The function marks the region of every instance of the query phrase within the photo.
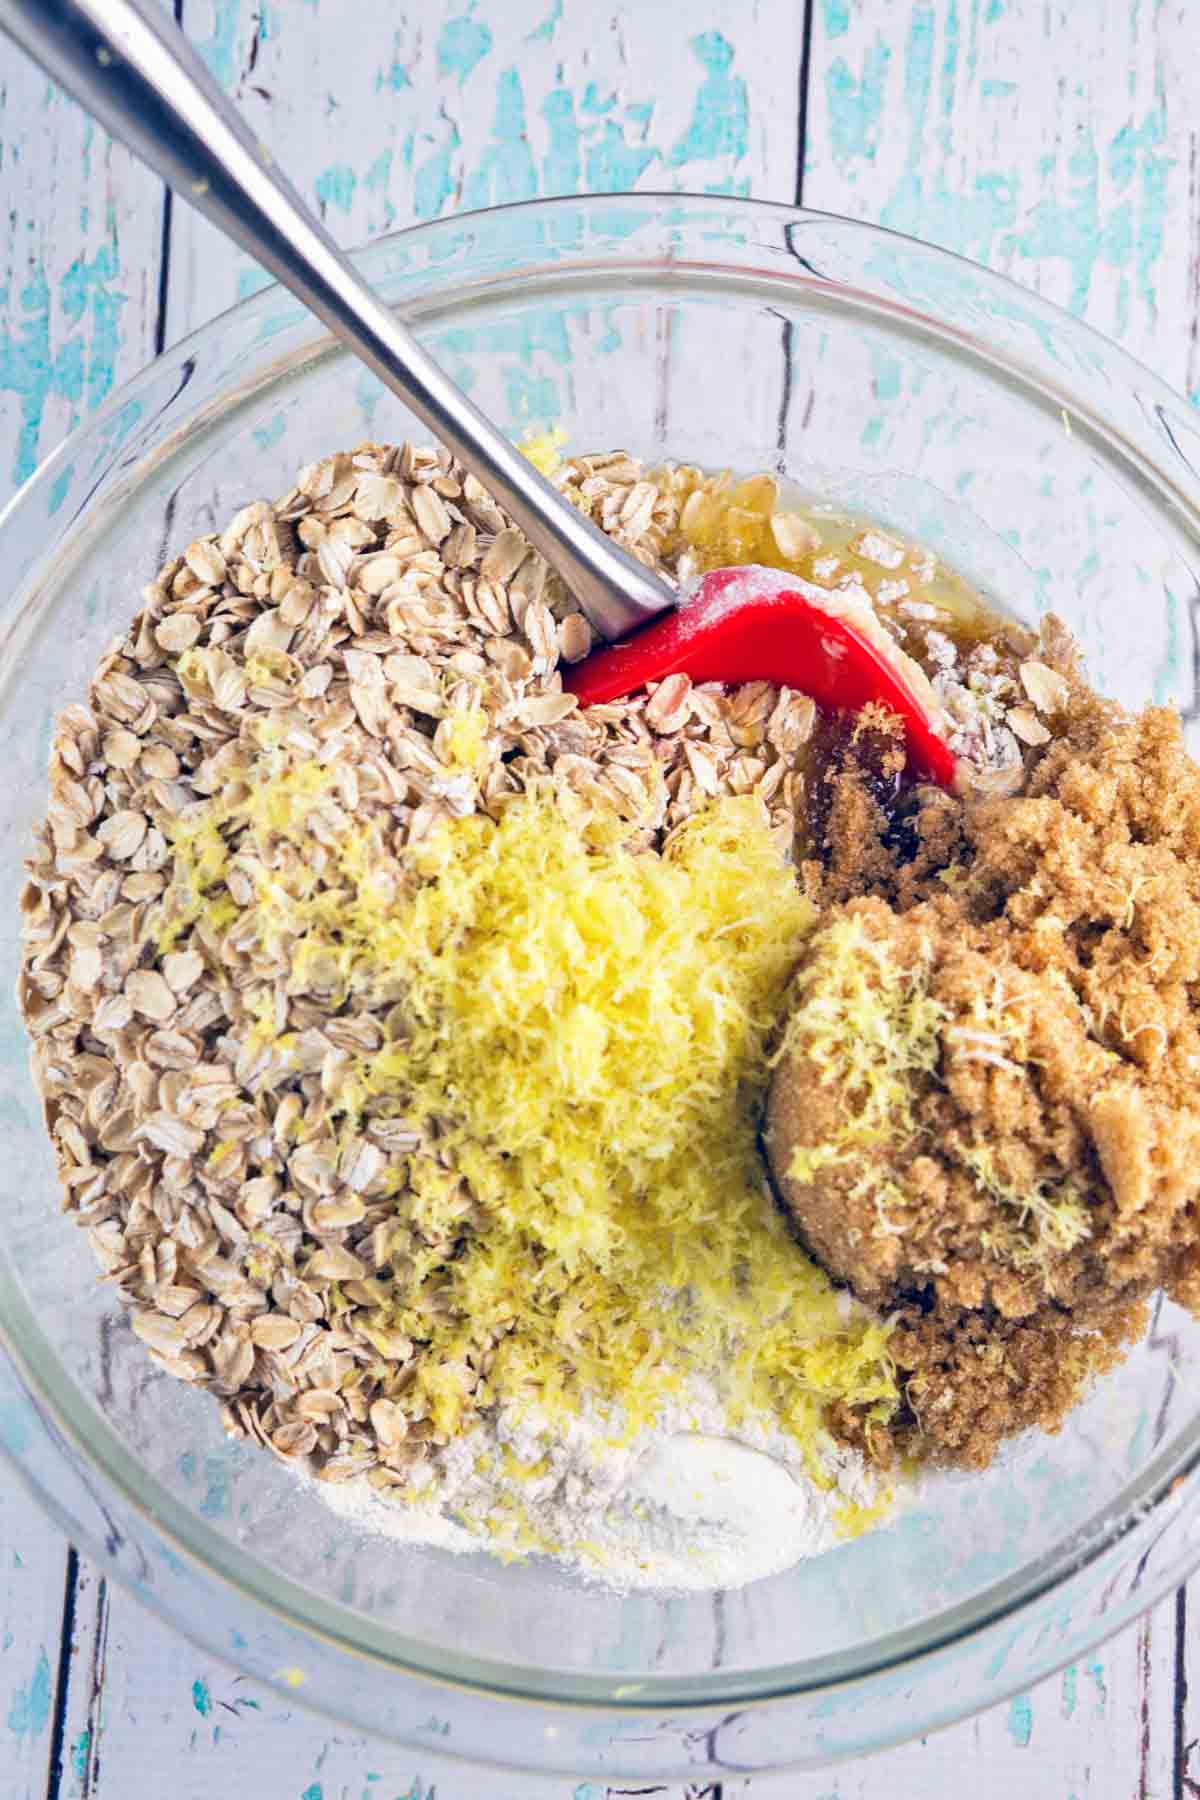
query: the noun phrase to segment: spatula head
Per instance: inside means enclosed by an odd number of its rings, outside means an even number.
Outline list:
[[[828,710],[858,711],[873,701],[902,719],[911,775],[953,789],[959,771],[943,732],[940,709],[923,670],[896,645],[868,609],[849,595],[820,589],[792,574],[755,566],[714,570],[702,576],[677,608],[621,642],[598,650],[564,674],[564,687],[584,705],[613,701],[672,674],[686,674],[695,682],[739,683],[759,679],[801,691]]]

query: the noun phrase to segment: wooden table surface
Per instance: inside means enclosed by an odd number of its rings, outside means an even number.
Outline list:
[[[174,0],[176,16],[341,241],[352,245],[420,218],[547,194],[649,187],[703,190],[803,202],[920,235],[1005,271],[1110,333],[1175,386],[1200,399],[1196,71],[1200,0],[691,0],[391,0]],[[296,1711],[169,1632],[74,1552],[7,1479],[0,1487],[0,1800],[93,1796],[103,1800],[217,1800],[233,1793],[276,1800],[526,1800],[541,1784],[451,1772]],[[0,52],[0,500],[119,382],[167,345],[261,283],[262,278],[6,46]],[[817,1775],[725,1784],[723,1797],[786,1795],[792,1800],[894,1800],[964,1792],[974,1800],[1200,1800],[1200,1579],[1121,1637],[1009,1705],[926,1741]],[[595,1784],[554,1783],[559,1800],[606,1800]]]

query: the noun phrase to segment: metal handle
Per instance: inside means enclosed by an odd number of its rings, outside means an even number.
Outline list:
[[[275,166],[268,148],[255,138],[169,16],[146,0],[0,0],[0,27],[108,129],[224,233],[260,261],[365,362],[493,493],[535,547],[560,574],[599,633],[609,639],[624,635],[675,602],[669,585],[621,549],[557,492],[469,400],[370,289]]]

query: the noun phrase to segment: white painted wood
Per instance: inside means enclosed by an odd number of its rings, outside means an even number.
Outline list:
[[[67,1769],[61,1791],[63,1800],[135,1800],[169,1794],[172,1800],[211,1800],[242,1790],[270,1800],[435,1800],[460,1800],[599,1800],[605,1790],[592,1784],[477,1771],[373,1742],[324,1722],[194,1649],[137,1605],[113,1591],[110,1615],[101,1622],[103,1704],[70,1719],[66,1735]],[[671,1800],[684,1800],[684,1789],[638,1789]]]
[[[1196,1577],[1176,1598],[1176,1625],[1179,1650],[1176,1675],[1176,1776],[1178,1800],[1197,1800],[1200,1795],[1200,1577]]]
[[[648,188],[743,192],[792,199],[797,150],[797,100],[803,9],[791,0],[710,0],[684,9],[660,0],[617,0],[603,11],[591,0],[500,0],[469,7],[460,0],[426,0],[420,5],[363,5],[360,0],[184,0],[184,26],[302,192],[319,206],[332,233],[346,246],[437,214],[550,194]],[[168,332],[171,341],[252,288],[261,279],[254,265],[222,244],[212,228],[181,206],[175,209]]]
[[[178,1800],[211,1800],[248,1775],[261,1780],[264,1796],[297,1795],[307,1800],[343,1799],[426,1800],[433,1785],[440,1800],[595,1800],[628,1793],[630,1787],[475,1774],[363,1740],[284,1704],[274,1695],[185,1644],[123,1595],[114,1594],[107,1643],[103,1715],[83,1750],[73,1720],[66,1739],[80,1768],[89,1754],[100,1772],[94,1789],[64,1784],[64,1796],[91,1794],[110,1800],[168,1791]],[[723,1783],[723,1800],[920,1800],[969,1791],[972,1800],[1075,1796],[1077,1800],[1173,1800],[1175,1605],[1172,1598],[1121,1639],[1010,1703],[930,1738],[834,1770]],[[683,1790],[650,1787],[635,1792],[684,1800]]]
[[[0,453],[0,503],[86,414],[153,355],[157,327],[163,203],[163,187],[5,43],[0,46]],[[45,1795],[52,1749],[67,1568],[67,1543],[5,1469],[0,1480],[0,1793],[15,1800]]]
[[[77,1559],[74,1585],[69,1597],[69,1612],[62,1622],[68,1654],[65,1689],[60,1698],[58,1727],[48,1766],[49,1793],[57,1800],[83,1800],[98,1793],[105,1680],[107,1670],[109,1586],[101,1572],[84,1557]]]
[[[68,1546],[49,1525],[8,1470],[0,1468],[0,1772],[0,1792],[9,1800],[42,1800],[59,1670],[60,1632]]]
[[[153,356],[157,311],[162,225],[162,187],[5,42],[0,44],[0,393],[0,491],[6,496],[90,409]]]
[[[1197,243],[1194,57],[1198,19],[1188,0],[1145,6],[1123,0],[905,0],[817,0],[811,53],[804,200],[809,205],[871,220],[938,243],[1001,271],[1088,319],[1183,390],[1195,392],[1200,378],[1196,344]]]
[[[1175,1649],[1175,1601],[1171,1597],[1119,1639],[1008,1703],[965,1723],[856,1764],[805,1776],[725,1783],[724,1800],[930,1800],[930,1796],[968,1795],[970,1800],[1041,1800],[1041,1796],[1087,1800],[1174,1800],[1175,1735],[1173,1692]]]

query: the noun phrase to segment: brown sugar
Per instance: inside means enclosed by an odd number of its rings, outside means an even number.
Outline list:
[[[765,1143],[777,1191],[807,1246],[864,1301],[895,1314],[892,1349],[906,1402],[876,1454],[897,1446],[969,1466],[985,1464],[1000,1439],[1033,1423],[1052,1429],[1094,1372],[1112,1362],[1139,1324],[1142,1302],[1159,1287],[1195,1310],[1200,1301],[1200,771],[1184,751],[1178,717],[1158,708],[1132,718],[1091,694],[1073,674],[1053,740],[1029,759],[1020,792],[1003,797],[910,795],[904,812],[880,803],[874,768],[856,769],[852,751],[834,775],[822,856],[805,867],[806,886],[828,909],[806,950],[769,1103]]]
[[[1062,1308],[1045,1307],[1026,1320],[1013,1321],[983,1310],[925,1312],[913,1304],[899,1310],[890,1342],[905,1403],[891,1425],[887,1450],[966,1468],[986,1468],[1001,1440],[1033,1426],[1054,1434],[1089,1382],[1112,1367],[1147,1325],[1145,1302],[1114,1305],[1097,1314],[1086,1328]]]

